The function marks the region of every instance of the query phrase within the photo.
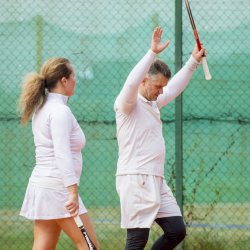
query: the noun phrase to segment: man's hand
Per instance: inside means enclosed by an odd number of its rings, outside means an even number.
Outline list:
[[[157,54],[161,52],[168,46],[170,42],[169,40],[164,44],[161,43],[161,37],[163,30],[162,31],[161,27],[157,27],[154,31],[152,37],[151,44],[151,48],[150,48],[153,52]]]
[[[196,44],[193,51],[192,55],[196,61],[200,62],[201,59],[204,53],[205,58],[206,56],[205,48],[201,46],[202,49],[199,51],[197,44]],[[203,43],[200,44],[203,45]]]

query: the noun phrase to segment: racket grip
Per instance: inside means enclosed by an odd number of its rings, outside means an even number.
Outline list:
[[[205,75],[205,79],[207,80],[211,80],[212,77],[211,77],[208,67],[205,57],[201,57],[203,58],[201,60]]]
[[[79,216],[78,214],[77,216],[73,217],[77,225],[80,229],[82,231],[83,235],[84,236],[87,243],[89,249],[92,250],[97,250],[97,248],[96,248],[91,240],[88,235]]]
[[[83,224],[79,216],[80,215],[78,215],[74,217],[74,219],[76,223],[79,228],[82,226],[83,226]]]

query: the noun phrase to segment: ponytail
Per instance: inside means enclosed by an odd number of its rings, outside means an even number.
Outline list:
[[[18,109],[20,110],[21,118],[21,122],[22,126],[26,126],[31,117],[32,114],[37,107],[42,108],[46,100],[47,95],[47,91],[49,91],[55,88],[58,81],[64,77],[69,78],[72,71],[71,67],[69,67],[70,63],[69,59],[62,58],[52,58],[45,62],[41,70],[41,76],[36,73],[30,73],[25,76],[22,82],[22,89],[21,96],[19,100]]]
[[[18,105],[18,108],[20,112],[21,116],[21,122],[22,126],[26,126],[32,115],[35,109],[40,105],[40,109],[44,104],[46,99],[45,83],[45,79],[38,74],[36,73],[28,73],[24,78],[22,82],[22,89],[21,94]]]

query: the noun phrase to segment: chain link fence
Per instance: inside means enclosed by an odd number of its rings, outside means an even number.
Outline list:
[[[120,229],[120,212],[119,201],[115,186],[115,175],[118,152],[113,104],[127,76],[137,62],[142,58],[149,48],[153,29],[159,25],[164,29],[163,40],[171,39],[171,44],[160,56],[169,66],[174,74],[175,66],[175,1],[132,1],[128,0],[94,1],[75,0],[63,1],[40,0],[26,1],[1,1],[0,30],[1,65],[0,84],[0,202],[0,249],[31,249],[33,242],[33,222],[18,216],[31,172],[35,164],[35,150],[30,124],[22,129],[20,125],[20,120],[16,112],[16,104],[20,94],[20,81],[26,73],[39,70],[43,63],[51,57],[64,57],[69,59],[73,65],[76,73],[77,83],[75,94],[68,103],[85,134],[87,142],[83,152],[83,171],[79,188],[79,192],[93,222],[102,250],[119,250],[124,248],[126,236],[125,230]],[[183,95],[183,209],[184,219],[187,225],[187,237],[182,245],[182,249],[249,249],[250,241],[250,221],[249,217],[250,201],[249,191],[250,163],[249,127],[250,115],[250,59],[249,41],[250,37],[250,0],[238,1],[201,1],[189,0],[200,38],[207,50],[207,60],[213,80],[205,81],[201,65],[195,72]],[[165,177],[171,188],[175,191],[175,103],[173,102],[161,110],[166,149]],[[192,52],[195,41],[187,12],[183,3],[182,19],[183,49],[183,65],[187,60]],[[60,237],[57,249],[77,249],[63,232]],[[146,249],[161,235],[161,230],[153,225]]]

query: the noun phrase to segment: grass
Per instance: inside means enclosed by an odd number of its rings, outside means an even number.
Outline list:
[[[191,227],[187,226],[187,236],[183,244],[183,249],[188,250],[247,250],[250,243],[250,229],[245,229],[219,228]],[[33,240],[33,222],[18,216],[18,210],[0,210],[0,245],[1,250],[26,250],[32,248]],[[89,208],[89,213],[94,222],[95,230],[102,248],[102,250],[120,250],[124,249],[126,237],[126,230],[120,229],[119,217],[120,213],[119,207],[106,207],[104,208]],[[231,225],[250,225],[247,215],[250,204],[223,204],[217,206],[201,221],[195,219],[192,223]],[[57,250],[75,250],[76,248],[68,237],[62,232],[57,246]],[[149,250],[154,241],[163,233],[157,225],[153,225],[151,229],[148,243],[145,250]],[[204,205],[195,205],[192,213],[197,214],[201,217],[205,215],[208,207]],[[183,211],[188,211],[186,207]]]

